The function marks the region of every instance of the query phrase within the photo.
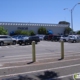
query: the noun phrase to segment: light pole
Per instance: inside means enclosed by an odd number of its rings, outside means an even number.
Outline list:
[[[78,3],[74,5],[72,9],[70,9],[71,15],[71,26],[73,32],[73,11],[75,7],[79,4],[80,4],[80,3]],[[69,8],[64,8],[64,10],[67,10]]]

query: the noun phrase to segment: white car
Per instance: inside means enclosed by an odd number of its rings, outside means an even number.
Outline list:
[[[69,38],[68,42],[72,42],[72,43],[76,42],[80,42],[80,35],[70,35],[68,36]]]
[[[63,35],[60,37],[60,41],[68,42],[69,38],[68,35]]]
[[[12,36],[6,35],[0,35],[0,46],[3,46],[5,44],[11,44],[16,45],[16,40],[11,37]]]
[[[35,36],[38,36],[40,40],[43,40],[45,35],[36,34],[38,35]]]

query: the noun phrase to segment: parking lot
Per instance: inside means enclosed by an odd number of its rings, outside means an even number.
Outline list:
[[[32,45],[21,46],[17,45],[10,45],[6,46],[0,46],[0,62],[12,62],[25,60],[30,61],[32,60]],[[61,43],[59,42],[43,41],[41,41],[37,44],[36,45],[36,55],[37,61],[40,60],[48,59],[55,58],[60,58],[61,52]],[[79,57],[80,55],[80,43],[71,43],[65,42],[64,45],[65,53],[65,57],[74,56],[78,55]]]

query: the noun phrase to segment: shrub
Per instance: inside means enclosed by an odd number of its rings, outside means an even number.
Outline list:
[[[47,32],[46,28],[42,27],[41,26],[38,30],[38,34],[47,34]]]
[[[0,35],[7,35],[8,33],[8,31],[3,28],[5,27],[0,27]]]
[[[30,30],[32,31],[29,31],[29,35],[31,36],[35,35],[34,31]]]

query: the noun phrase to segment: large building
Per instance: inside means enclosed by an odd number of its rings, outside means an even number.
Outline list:
[[[48,30],[50,30],[54,33],[52,34],[63,34],[64,31],[66,27],[69,27],[69,25],[61,24],[56,24],[42,23],[30,23],[16,22],[0,22],[0,26],[3,26],[7,31],[8,29],[9,34],[10,33],[17,30],[33,30],[36,34],[37,32],[40,27],[44,27]]]

